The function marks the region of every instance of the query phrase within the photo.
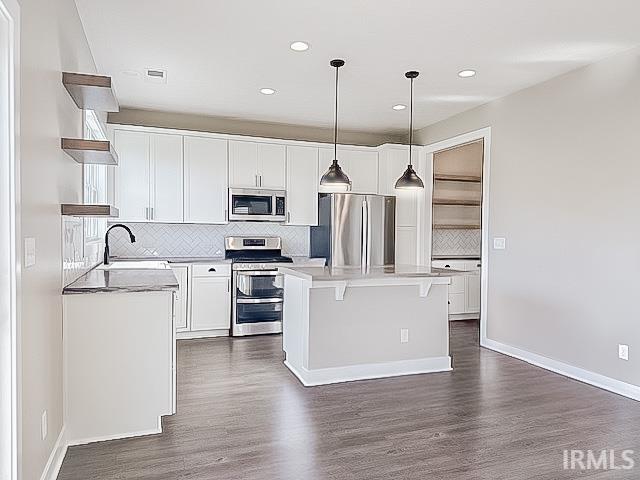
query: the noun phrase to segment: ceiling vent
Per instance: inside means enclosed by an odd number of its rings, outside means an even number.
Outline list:
[[[145,71],[145,77],[148,82],[165,84],[167,81],[167,74],[166,70],[154,69],[147,68]]]

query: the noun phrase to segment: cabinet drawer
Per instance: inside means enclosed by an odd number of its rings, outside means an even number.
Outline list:
[[[194,264],[192,268],[192,275],[195,277],[205,277],[226,276],[230,276],[231,270],[231,264]]]
[[[449,314],[459,314],[465,312],[465,302],[466,298],[465,293],[458,293],[454,294],[449,294],[448,298],[449,300]]]

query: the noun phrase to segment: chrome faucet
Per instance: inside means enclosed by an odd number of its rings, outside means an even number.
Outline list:
[[[136,239],[133,233],[131,232],[130,228],[123,224],[114,224],[108,228],[105,234],[105,244],[103,262],[105,265],[109,265],[109,232],[113,229],[117,227],[123,228],[128,232],[130,239],[131,243],[135,243]]]

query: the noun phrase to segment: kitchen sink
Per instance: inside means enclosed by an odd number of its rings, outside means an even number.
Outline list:
[[[105,265],[103,264],[97,267],[97,269],[102,270],[139,270],[168,269],[170,268],[167,262],[163,261],[115,261]]]

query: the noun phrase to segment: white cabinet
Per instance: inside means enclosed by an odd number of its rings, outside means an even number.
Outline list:
[[[378,152],[370,149],[342,148],[338,147],[338,158],[340,166],[350,179],[352,183],[350,192],[354,193],[378,194]],[[320,148],[319,153],[318,169],[320,178],[327,171],[333,160],[333,149],[327,148]],[[324,187],[320,187],[320,191],[332,191]]]
[[[231,298],[231,281],[229,265],[199,265],[192,266],[192,279],[190,287],[190,332],[213,330],[230,330]]]
[[[228,144],[227,140],[203,137],[184,136],[184,221],[190,223],[200,223],[219,224],[227,222],[227,214],[228,192],[227,188],[228,168]]]
[[[285,189],[286,151],[285,145],[268,143],[237,141],[231,140],[229,144],[229,183],[231,187],[241,188],[252,187],[259,187],[269,189]]]
[[[285,189],[286,149],[284,145],[260,143],[258,146],[258,171],[260,187],[270,189]]]
[[[149,133],[119,130],[114,130],[114,144],[118,152],[119,164],[114,170],[117,177],[116,204],[119,209],[120,219],[124,221],[143,222],[149,220],[150,194],[150,138]]]
[[[191,331],[205,330],[230,329],[230,285],[229,278],[217,277],[194,277],[192,285],[191,302]]]
[[[286,176],[287,204],[287,225],[318,225],[318,148],[306,146],[287,146]]]
[[[467,275],[465,278],[466,283],[465,286],[465,310],[468,312],[480,312],[480,303],[481,295],[480,293],[481,285],[479,272],[471,275]]]
[[[183,222],[183,152],[182,135],[152,134],[150,138],[151,142],[151,170],[152,174],[151,189],[151,220],[161,222]]]
[[[399,177],[403,174],[408,164],[408,147],[389,146],[381,147],[379,163],[379,182],[378,189],[380,194],[396,196],[396,225],[400,227],[417,227],[418,205],[419,198],[423,195],[423,191],[418,191],[395,189],[395,183]],[[413,156],[414,163],[417,164],[419,151],[416,146],[414,147]],[[422,180],[426,183],[426,178]]]
[[[475,318],[480,311],[481,293],[480,270],[480,262],[477,260],[439,260],[431,262],[433,267],[449,269],[465,272],[465,275],[456,275],[451,277],[451,283],[449,286],[449,315],[459,315],[459,318]]]
[[[116,193],[116,203],[120,210],[120,219],[124,221],[136,221],[183,222],[183,159],[182,136],[115,129],[114,134],[114,143],[119,155],[119,166],[115,169],[117,182]]]
[[[396,233],[395,258],[395,263],[399,265],[415,265],[417,262],[417,242],[416,227],[406,227],[396,226]]]
[[[179,288],[178,292],[176,294],[174,306],[175,327],[177,332],[185,331],[188,330],[188,324],[187,317],[188,311],[187,307],[188,303],[188,266],[176,266],[172,265],[171,267],[173,272],[178,280]]]

